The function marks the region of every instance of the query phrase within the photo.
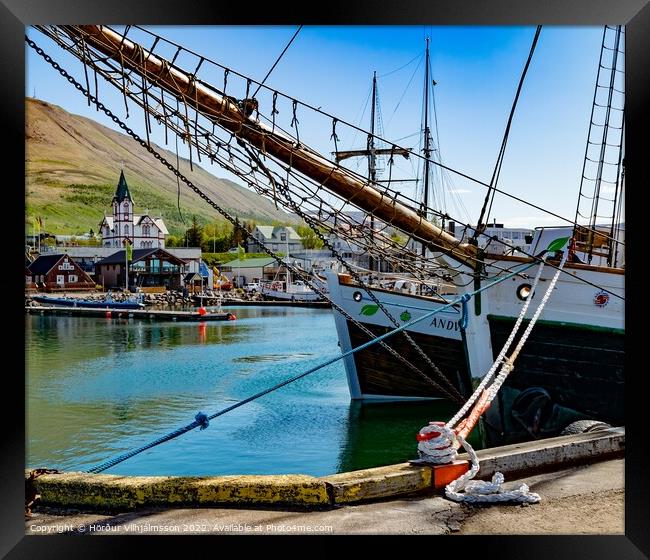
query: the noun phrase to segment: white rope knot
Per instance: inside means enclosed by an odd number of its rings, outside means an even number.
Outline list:
[[[418,451],[420,458],[436,464],[445,464],[453,462],[457,456],[457,448],[454,444],[456,440],[456,433],[448,427],[442,422],[430,422],[428,426],[423,427],[419,432],[417,436],[418,442]]]

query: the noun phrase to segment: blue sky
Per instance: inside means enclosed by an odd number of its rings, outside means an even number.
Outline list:
[[[424,37],[431,38],[431,54],[441,155],[447,165],[489,183],[513,96],[534,35],[534,27],[421,27],[350,26],[328,27],[305,26],[267,81],[268,85],[367,129],[369,122],[369,109],[361,116],[369,93],[373,70],[377,72],[385,136],[393,140],[411,135],[400,144],[418,148],[422,103]],[[515,116],[499,184],[502,189],[572,219],[579,187],[602,34],[602,27],[545,27],[542,31]],[[252,78],[262,79],[297,27],[188,26],[150,28],[158,33]],[[89,106],[83,97],[27,47],[26,95],[35,96],[114,128],[113,123]],[[470,220],[476,221],[485,192],[483,187],[455,178],[447,184],[448,213],[464,218],[461,206],[467,209]],[[524,205],[497,195],[492,216],[510,226],[533,226],[560,222]],[[31,28],[28,34],[53,57],[76,76],[83,77],[80,64]],[[305,115],[300,124],[310,144],[318,150],[331,151],[329,143],[330,132]],[[123,117],[123,99],[100,85],[102,101]],[[339,148],[362,148],[365,141],[362,136],[342,131]],[[217,176],[228,176],[220,167],[203,166]],[[153,141],[164,145],[163,131],[154,130]],[[142,121],[131,117],[129,125],[142,132]],[[215,85],[220,88],[222,77],[215,73]],[[452,204],[454,197],[461,197],[463,205]],[[414,196],[411,186],[404,186],[405,192]]]

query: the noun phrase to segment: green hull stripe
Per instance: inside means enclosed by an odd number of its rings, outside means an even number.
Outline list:
[[[568,327],[583,330],[597,332],[604,332],[622,335],[625,335],[625,329],[606,327],[558,321],[552,321],[539,319],[536,323],[550,326],[563,327]],[[511,317],[492,315],[487,315],[488,320],[501,321],[505,321],[514,323],[516,319]],[[531,319],[524,319],[524,323],[528,323]]]

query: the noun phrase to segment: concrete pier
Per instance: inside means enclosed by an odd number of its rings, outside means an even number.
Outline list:
[[[134,477],[102,474],[72,473],[45,474],[35,479],[33,488],[42,498],[25,525],[30,534],[51,534],[61,527],[76,527],[62,532],[91,534],[134,533],[252,533],[417,533],[440,534],[450,533],[521,534],[546,533],[623,533],[624,477],[625,428],[611,428],[605,430],[489,449],[477,452],[483,465],[477,478],[488,480],[497,469],[506,475],[505,491],[524,482],[542,497],[542,504],[473,506],[452,502],[442,497],[444,485],[437,484],[437,467],[406,463],[320,477],[297,475],[196,477]],[[465,460],[461,455],[454,468],[454,478],[459,475]]]
[[[214,313],[209,313],[202,315],[195,311],[183,311],[144,309],[127,310],[100,308],[56,307],[57,306],[25,306],[26,313],[34,314],[68,316],[97,317],[113,319],[127,319],[131,318],[144,320],[181,321],[222,321],[231,320],[232,314],[228,312]]]
[[[149,508],[116,514],[84,512],[78,510],[38,508],[25,523],[26,534],[43,535],[62,533],[74,535],[92,535],[230,534],[472,534],[495,535],[571,534],[624,535],[624,459],[614,459],[517,479],[506,478],[505,488],[515,487],[524,482],[542,498],[540,503],[531,505],[504,504],[485,506],[472,506],[457,504],[438,495],[412,496],[323,510],[310,510],[261,506],[236,509],[231,507]]]

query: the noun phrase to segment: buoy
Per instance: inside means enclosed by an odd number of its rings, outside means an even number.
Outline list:
[[[228,320],[233,321],[237,319],[235,314],[230,313],[228,317]]]
[[[198,311],[199,315],[203,316],[204,315],[208,312],[207,311],[203,306],[201,306]]]
[[[106,318],[111,318],[112,316],[112,315],[111,311],[106,311]]]

